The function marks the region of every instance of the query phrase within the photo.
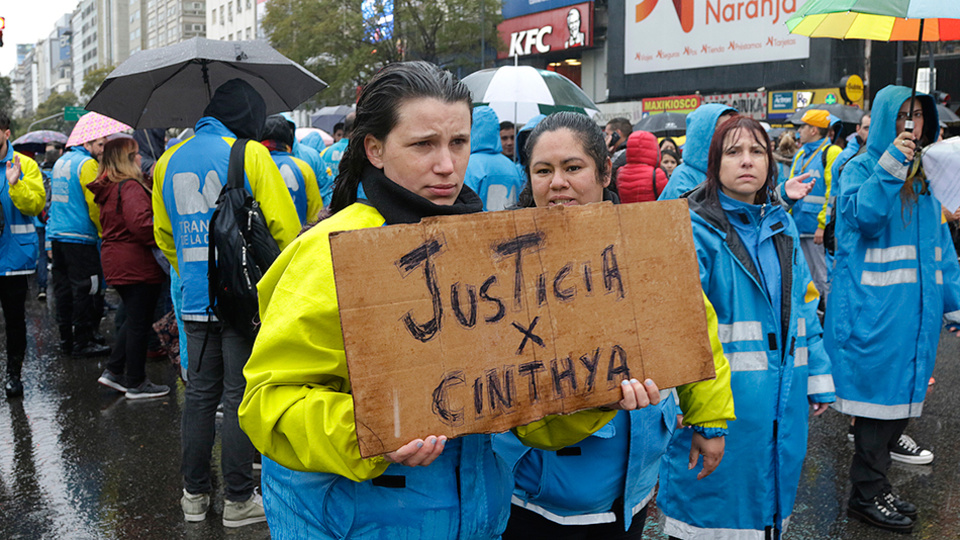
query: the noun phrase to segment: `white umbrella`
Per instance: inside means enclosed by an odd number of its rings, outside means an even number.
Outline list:
[[[462,81],[470,90],[475,106],[488,105],[493,108],[501,121],[509,120],[522,125],[538,114],[549,114],[559,111],[574,111],[593,116],[599,112],[595,103],[574,83],[560,74],[527,66],[504,66],[499,68],[482,70],[465,77]]]

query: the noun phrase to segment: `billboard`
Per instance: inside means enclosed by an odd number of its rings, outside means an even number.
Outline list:
[[[741,115],[750,117],[756,120],[761,120],[765,119],[767,111],[767,92],[744,92],[740,93],[709,95],[703,98],[703,103],[720,103],[737,109]]]
[[[502,6],[502,15],[504,19],[508,19],[555,9],[568,6],[578,3],[583,0],[504,0]]]
[[[509,45],[507,51],[498,51],[498,58],[543,54],[553,51],[593,46],[593,2],[586,2],[521,17],[505,20],[498,25],[498,31],[503,42]]]
[[[634,74],[809,58],[809,38],[788,33],[785,21],[797,8],[798,0],[627,0],[625,4],[625,55],[624,74]]]

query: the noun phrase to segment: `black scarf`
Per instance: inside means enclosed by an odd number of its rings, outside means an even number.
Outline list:
[[[382,170],[367,164],[361,177],[361,183],[367,200],[385,219],[387,225],[406,223],[418,223],[425,217],[443,215],[457,215],[481,212],[483,208],[482,199],[471,189],[464,184],[453,205],[438,205],[410,191],[387,178]]]

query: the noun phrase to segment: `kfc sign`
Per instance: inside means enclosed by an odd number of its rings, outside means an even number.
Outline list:
[[[593,46],[593,3],[589,2],[505,20],[497,27],[501,37],[509,47],[507,51],[498,51],[498,58],[544,54],[551,51]]]

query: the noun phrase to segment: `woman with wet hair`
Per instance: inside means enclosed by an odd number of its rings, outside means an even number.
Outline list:
[[[695,432],[688,440],[693,464],[703,455],[703,467],[698,473],[705,477],[717,466],[723,453],[726,422],[734,419],[729,380],[730,372],[717,335],[716,316],[707,302],[708,325],[714,352],[716,379],[678,387],[680,408],[671,391],[665,392],[658,405],[635,411],[621,411],[604,427],[577,444],[557,451],[528,448],[512,433],[495,436],[494,448],[510,465],[514,476],[513,507],[504,540],[571,539],[642,539],[648,501],[653,497],[661,458],[677,425],[677,415],[683,410],[683,422]],[[611,160],[604,144],[603,131],[588,117],[579,113],[561,112],[548,116],[537,125],[526,144],[528,183],[521,197],[526,207],[574,206],[609,201],[618,203],[617,196],[607,189],[611,178]]]
[[[358,101],[355,127],[340,167],[331,202],[331,214],[284,250],[259,284],[262,327],[244,373],[248,384],[240,412],[240,424],[263,455],[262,474],[265,509],[273,538],[416,538],[421,539],[498,538],[506,525],[512,482],[504,462],[493,452],[490,434],[469,435],[452,439],[437,434],[416,439],[392,452],[369,459],[360,457],[328,236],[337,231],[419,222],[423,217],[481,212],[482,202],[463,182],[470,151],[471,101],[469,91],[448,72],[424,61],[388,64],[365,86]],[[514,430],[525,443],[553,449],[573,444],[607,423],[616,412],[593,409],[566,416],[553,416]],[[629,410],[659,402],[659,391],[651,381],[622,384],[624,398],[616,405]]]
[[[718,128],[709,147],[707,181],[687,195],[702,285],[716,310],[723,349],[732,370],[731,383],[738,421],[731,423],[723,461],[709,478],[700,478],[688,469],[688,433],[674,438],[662,464],[658,504],[665,532],[673,538],[779,538],[791,515],[806,449],[809,408],[821,415],[834,398],[829,358],[824,351],[816,309],[818,297],[800,249],[797,227],[775,198],[776,174],[769,138],[760,123],[747,117],[733,116]],[[800,200],[813,185],[793,178],[783,188],[792,200]]]

